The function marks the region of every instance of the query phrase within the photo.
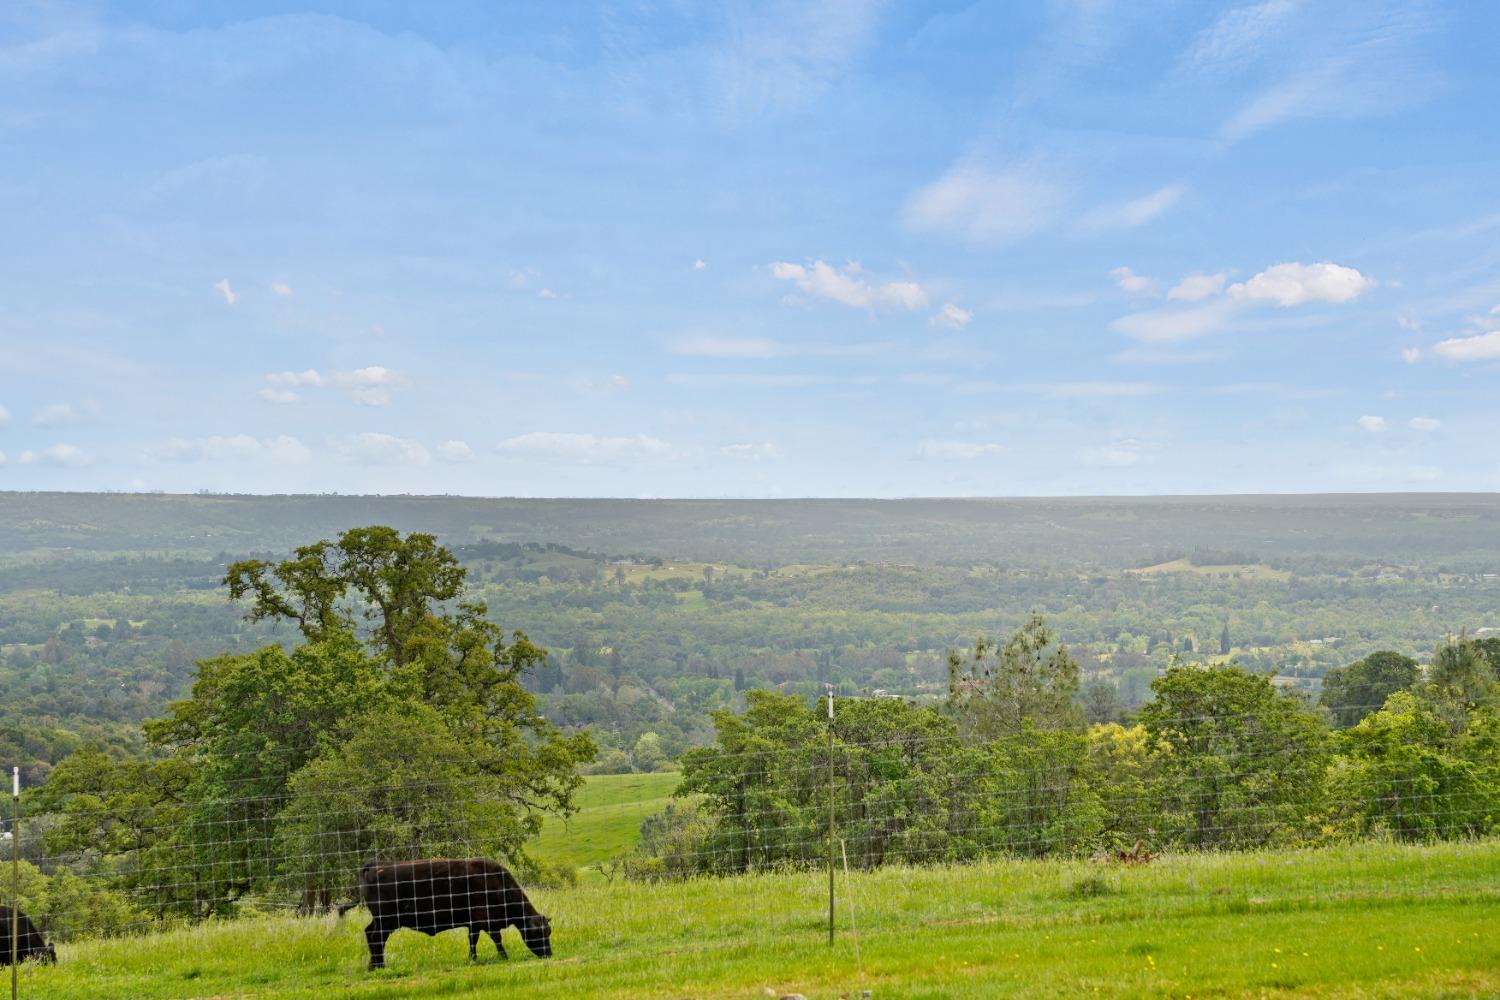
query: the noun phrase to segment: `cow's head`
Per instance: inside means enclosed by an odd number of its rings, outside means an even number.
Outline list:
[[[550,941],[551,929],[548,918],[539,913],[532,913],[521,923],[520,930],[523,940],[529,949],[538,957],[547,958],[553,954]]]
[[[55,964],[57,960],[55,949],[51,943],[46,943],[38,955],[38,961],[50,964]]]

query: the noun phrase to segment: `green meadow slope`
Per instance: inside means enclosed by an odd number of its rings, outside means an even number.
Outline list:
[[[533,853],[547,863],[572,865],[587,878],[600,863],[629,850],[638,841],[641,821],[665,807],[681,777],[678,773],[644,773],[587,776],[576,797],[578,811],[567,820],[548,817],[539,837],[532,844]]]
[[[271,916],[130,939],[63,945],[57,967],[24,967],[21,996],[73,1000],[100,998],[341,997],[746,998],[797,990],[813,1000],[871,993],[876,998],[1111,997],[1444,998],[1500,996],[1500,841],[1420,847],[1367,844],[1303,851],[1165,857],[1141,868],[1081,861],[1004,861],[954,868],[891,868],[840,879],[839,940],[830,948],[825,939],[826,880],[816,871],[654,885],[596,883],[532,894],[554,921],[556,958],[544,962],[529,957],[512,931],[505,934],[512,959],[501,964],[485,942],[478,965],[468,965],[462,931],[429,938],[404,930],[391,940],[386,971],[364,971],[363,910],[342,919]],[[847,889],[852,888],[860,937],[851,935]]]

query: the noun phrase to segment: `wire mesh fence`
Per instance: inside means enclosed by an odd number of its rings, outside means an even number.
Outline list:
[[[74,786],[36,791],[11,831],[20,884],[4,893],[55,946],[62,963],[99,941],[128,941],[138,949],[202,947],[193,930],[245,921],[301,921],[324,929],[341,962],[376,960],[395,931],[468,928],[470,955],[481,936],[582,959],[621,949],[657,949],[685,932],[731,940],[817,940],[828,925],[830,864],[838,863],[837,926],[866,933],[940,934],[951,923],[1007,925],[1064,910],[1076,919],[1107,920],[1112,913],[1229,913],[1261,907],[1321,905],[1352,897],[1487,898],[1500,894],[1500,766],[1494,741],[1451,742],[1443,752],[1418,746],[1309,745],[1256,732],[1249,716],[1217,715],[1188,720],[1237,739],[1193,742],[1118,724],[1077,731],[1025,731],[983,741],[901,730],[861,739],[810,729],[780,745],[753,742],[691,751],[678,774],[595,778],[578,814],[537,827],[516,789],[455,759],[430,767],[265,788],[266,778],[203,782],[201,774],[132,788]],[[411,865],[429,859],[490,859],[494,864]],[[399,937],[388,961],[403,960]]]

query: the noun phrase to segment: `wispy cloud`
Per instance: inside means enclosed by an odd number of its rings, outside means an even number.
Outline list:
[[[725,445],[719,448],[719,452],[728,457],[741,460],[758,461],[781,459],[784,453],[778,446],[770,442],[746,442]]]
[[[23,450],[18,457],[18,464],[59,467],[76,467],[86,465],[91,461],[90,455],[72,444],[61,443],[37,450]]]
[[[1298,120],[1363,118],[1389,113],[1426,99],[1439,79],[1437,68],[1421,63],[1419,44],[1437,22],[1431,4],[1370,0],[1365,3],[1330,7],[1322,4],[1275,2],[1249,4],[1227,12],[1196,43],[1189,56],[1197,68],[1221,75],[1245,74],[1268,81],[1222,124],[1219,135],[1229,142],[1241,140],[1280,123]]]
[[[726,117],[737,121],[765,114],[794,110],[814,99],[842,75],[873,34],[880,5],[872,0],[842,0],[821,4],[777,0],[772,3],[739,8],[730,17],[726,39],[712,65],[712,76]]]
[[[32,416],[32,424],[39,427],[52,428],[74,426],[87,420],[85,413],[79,408],[70,403],[63,402],[45,405],[37,409]]]
[[[1065,188],[1040,167],[1030,164],[1005,167],[991,167],[977,162],[961,161],[949,169],[944,175],[911,195],[902,212],[903,223],[914,231],[953,237],[976,244],[1001,244],[1016,241],[1040,231],[1053,222],[1069,199]]]
[[[1135,272],[1129,266],[1119,266],[1110,271],[1110,276],[1121,290],[1133,295],[1149,294],[1155,291],[1156,285],[1155,279]]]
[[[459,440],[446,440],[435,449],[436,456],[442,461],[450,463],[464,463],[472,460],[474,456],[472,449],[466,442]]]
[[[1173,301],[1196,302],[1217,294],[1224,288],[1227,278],[1226,271],[1212,274],[1194,274],[1183,277],[1168,293],[1167,298]]]
[[[957,330],[966,327],[973,317],[971,312],[950,302],[943,305],[931,318],[929,322],[933,325]]]
[[[367,432],[332,440],[332,446],[341,459],[349,464],[380,466],[421,466],[427,464],[430,458],[428,450],[418,442],[386,433]]]
[[[233,306],[239,298],[238,294],[233,291],[227,278],[219,281],[213,285],[214,289],[220,292],[227,305]]]
[[[1203,336],[1222,331],[1228,327],[1234,312],[1234,304],[1226,300],[1217,300],[1190,307],[1169,307],[1143,311],[1118,318],[1109,324],[1112,330],[1141,341],[1152,343],[1174,342]]]
[[[828,299],[851,307],[864,309],[897,308],[908,310],[923,308],[928,304],[927,294],[920,284],[910,281],[893,281],[882,283],[872,283],[864,278],[861,266],[853,261],[840,269],[818,259],[806,265],[777,261],[771,265],[771,272],[776,279],[790,282],[807,295]]]
[[[270,287],[273,294],[279,297],[290,297],[294,294],[292,289],[286,282],[273,282]]]
[[[1422,416],[1414,416],[1408,421],[1408,425],[1411,429],[1423,432],[1432,432],[1440,429],[1442,425],[1442,421],[1437,418]]]
[[[286,371],[267,374],[265,379],[273,389],[259,391],[261,398],[274,403],[288,403],[297,401],[296,394],[279,387],[332,387],[342,390],[354,401],[367,406],[386,406],[392,401],[392,390],[409,386],[411,379],[396,370],[377,365],[346,371],[336,371],[325,374],[313,369],[301,371]]]
[[[1187,189],[1183,184],[1170,184],[1140,197],[1109,205],[1102,206],[1087,213],[1081,223],[1081,228],[1088,232],[1137,228],[1164,214],[1178,203]]]
[[[917,447],[915,457],[920,460],[929,461],[967,461],[1004,454],[1008,449],[1000,443],[941,440],[923,440]]]
[[[1365,415],[1358,418],[1356,422],[1359,427],[1364,430],[1371,433],[1381,433],[1387,430],[1388,424],[1384,417],[1376,415]]]
[[[601,436],[585,433],[547,432],[532,432],[501,440],[494,448],[502,456],[581,464],[602,464],[666,458],[672,454],[672,448],[667,442],[644,434],[629,436]]]

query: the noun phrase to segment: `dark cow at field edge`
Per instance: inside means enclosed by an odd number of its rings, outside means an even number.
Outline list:
[[[360,900],[371,912],[371,921],[365,930],[372,969],[383,967],[385,942],[397,928],[410,928],[429,935],[459,927],[468,928],[470,960],[475,960],[479,933],[488,933],[502,959],[508,957],[500,939],[504,927],[516,926],[528,948],[539,957],[551,957],[550,921],[537,911],[513,875],[496,861],[480,858],[388,862],[370,861],[360,868],[357,889]],[[339,907],[340,916],[358,903]]]
[[[47,943],[39,931],[24,912],[14,911],[9,906],[0,906],[0,965],[10,965],[12,957],[12,919],[18,919],[16,957],[20,962],[33,957],[43,962],[56,962],[56,954],[53,946]]]

